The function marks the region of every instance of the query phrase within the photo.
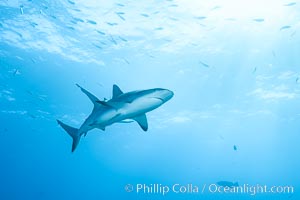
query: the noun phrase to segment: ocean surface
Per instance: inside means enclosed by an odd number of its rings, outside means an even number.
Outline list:
[[[300,1],[278,0],[168,0],[162,1],[104,0],[0,0],[0,191],[0,200],[61,200],[168,199],[237,199],[241,200],[256,199],[300,199],[300,158]],[[94,129],[82,138],[75,152],[71,153],[72,139],[57,123],[56,119],[78,129],[92,111],[94,105],[75,84],[79,84],[101,100],[112,98],[112,88],[115,83],[125,92],[155,88],[165,88],[174,92],[174,97],[160,107],[147,114],[149,129],[145,133],[137,123],[115,123],[104,130]]]

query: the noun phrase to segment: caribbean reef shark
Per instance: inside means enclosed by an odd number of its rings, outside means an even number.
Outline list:
[[[148,130],[148,124],[147,120],[146,113],[155,109],[159,107],[173,97],[174,93],[170,90],[159,88],[150,89],[146,90],[141,90],[124,93],[121,90],[117,85],[113,85],[113,93],[111,99],[102,101],[92,94],[77,84],[76,84],[87,97],[93,102],[94,106],[92,112],[84,122],[79,129],[69,126],[58,120],[57,121],[60,126],[72,137],[73,141],[72,148],[72,153],[76,148],[82,135],[86,136],[87,132],[95,128],[100,129],[104,131],[106,127],[115,123],[129,123],[125,120],[132,120],[136,121],[143,130],[146,131]]]

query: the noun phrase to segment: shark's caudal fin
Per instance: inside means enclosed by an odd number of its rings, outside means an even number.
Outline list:
[[[73,140],[72,147],[72,151],[73,153],[76,148],[80,140],[80,135],[78,129],[72,127],[65,124],[58,120],[57,119],[58,124],[71,136]]]

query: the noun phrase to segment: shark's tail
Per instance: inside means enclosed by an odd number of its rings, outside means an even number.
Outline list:
[[[59,120],[57,120],[58,124],[71,136],[73,140],[72,147],[72,151],[73,153],[76,148],[80,140],[80,136],[79,129],[75,128],[74,128],[63,123]]]

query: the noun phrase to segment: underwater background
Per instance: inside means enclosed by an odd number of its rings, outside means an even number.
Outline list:
[[[73,199],[292,199],[299,199],[300,177],[299,173],[300,129],[300,2],[284,0],[247,1],[229,0],[192,0],[140,1],[126,0],[122,1],[86,0],[0,0],[0,188],[0,199],[7,200],[32,199],[52,200]],[[112,97],[112,85],[117,84],[124,92],[160,87],[174,91],[174,97],[168,102],[152,112],[147,113],[149,129],[146,133],[136,123],[114,124],[105,130],[93,130],[83,137],[75,152],[71,154],[71,137],[56,123],[57,119],[78,129],[94,107],[89,99],[76,86],[76,82],[100,99]],[[260,193],[221,193],[209,191],[207,187],[220,181],[245,185],[292,186],[294,192]],[[186,186],[190,184],[199,188],[198,192],[170,192],[166,194],[136,190],[137,184],[169,186],[176,184]],[[127,191],[129,183],[133,191]]]

